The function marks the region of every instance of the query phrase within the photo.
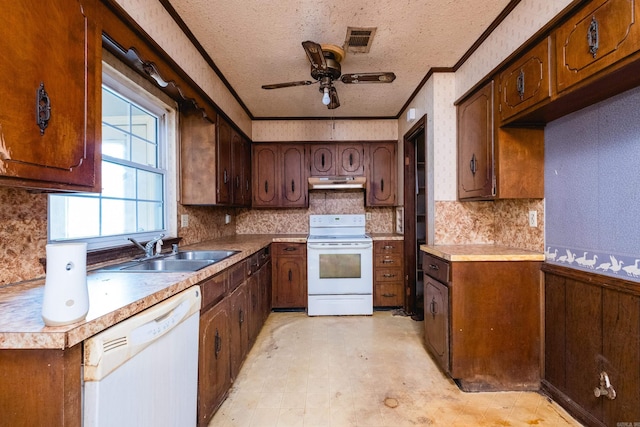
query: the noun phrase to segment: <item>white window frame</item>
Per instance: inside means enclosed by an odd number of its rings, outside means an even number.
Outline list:
[[[52,221],[48,221],[48,243],[65,242],[87,242],[89,250],[96,249],[103,249],[131,244],[127,238],[132,237],[141,242],[148,241],[162,233],[166,237],[177,237],[177,121],[178,112],[175,103],[146,80],[132,72],[125,74],[109,64],[103,61],[102,84],[106,87],[159,117],[158,128],[158,134],[162,135],[158,142],[158,169],[165,169],[163,190],[164,206],[164,229],[151,232],[130,233],[125,235],[104,236],[78,239],[69,239],[51,240],[50,228]]]

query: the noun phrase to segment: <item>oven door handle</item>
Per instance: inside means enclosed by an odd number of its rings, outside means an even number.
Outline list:
[[[352,243],[348,244],[332,243],[307,243],[307,249],[322,250],[332,250],[330,251],[339,250],[354,250],[367,249],[373,247],[372,243]]]

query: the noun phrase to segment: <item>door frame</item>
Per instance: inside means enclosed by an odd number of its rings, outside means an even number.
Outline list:
[[[426,157],[427,137],[427,130],[426,126],[427,118],[426,113],[406,132],[403,138],[404,144],[404,183],[403,187],[404,195],[404,216],[403,220],[404,228],[404,286],[405,288],[403,309],[407,315],[415,316],[418,321],[423,314],[418,312],[416,277],[416,267],[418,259],[418,255],[416,247],[416,224],[415,220],[416,214],[415,192],[416,174],[416,147],[415,142],[421,133],[424,138]],[[427,164],[427,158],[424,163]]]

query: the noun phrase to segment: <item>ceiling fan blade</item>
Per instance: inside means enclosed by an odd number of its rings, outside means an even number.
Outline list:
[[[312,67],[315,69],[323,70],[323,71],[327,69],[327,65],[325,59],[322,49],[320,45],[312,41],[303,41],[302,45],[307,55]]]
[[[339,107],[340,105],[339,99],[335,87],[331,87],[329,91],[330,101],[329,105],[326,107],[329,109],[335,109]]]
[[[394,81],[396,77],[393,72],[375,72],[373,73],[359,73],[343,74],[340,79],[344,83],[348,84],[363,83],[390,83]]]
[[[290,82],[274,84],[267,85],[263,85],[262,88],[265,89],[274,89],[299,86],[304,86],[313,84],[315,82],[307,81],[297,81],[295,82]]]

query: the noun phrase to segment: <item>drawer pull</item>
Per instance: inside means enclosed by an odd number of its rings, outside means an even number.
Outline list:
[[[429,264],[429,268],[433,270],[437,271],[439,270],[439,266],[435,264]]]
[[[391,298],[391,297],[395,297],[397,295],[393,293],[385,293],[381,295],[384,297]]]
[[[392,263],[395,261],[390,259],[386,259],[381,261],[383,262],[381,263],[388,264]]]
[[[396,277],[396,274],[386,273],[382,275],[384,276],[383,277],[387,278]]]
[[[391,250],[395,247],[391,245],[386,245],[382,247],[384,248],[382,249],[387,250]]]
[[[289,251],[287,252],[296,251],[297,249],[297,248],[293,246],[289,246],[285,248],[284,247],[284,251]]]
[[[599,46],[599,27],[598,22],[594,15],[588,29],[587,39],[588,41],[589,50],[595,60]]]

